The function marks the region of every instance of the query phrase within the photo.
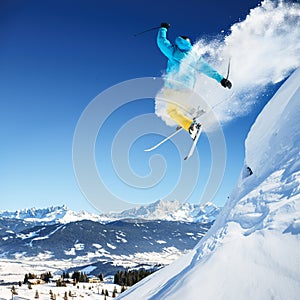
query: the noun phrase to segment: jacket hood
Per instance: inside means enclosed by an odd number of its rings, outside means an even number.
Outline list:
[[[192,45],[191,45],[190,41],[187,40],[182,38],[183,37],[179,36],[175,39],[175,45],[181,50],[186,51],[190,51],[192,49]]]

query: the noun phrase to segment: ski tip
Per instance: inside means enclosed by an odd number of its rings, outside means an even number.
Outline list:
[[[186,160],[188,159],[188,156],[187,156],[183,159]]]

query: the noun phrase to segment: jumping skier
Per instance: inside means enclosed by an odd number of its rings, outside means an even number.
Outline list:
[[[164,98],[170,99],[169,100],[166,108],[168,116],[189,133],[192,139],[195,140],[199,131],[200,131],[201,124],[183,114],[178,107],[176,99],[184,99],[190,95],[190,92],[194,87],[196,80],[196,72],[198,71],[215,80],[221,84],[225,88],[231,88],[232,86],[231,82],[216,71],[201,57],[189,67],[184,69],[184,71],[180,71],[180,65],[183,59],[187,57],[192,48],[191,40],[185,36],[178,36],[175,40],[175,44],[172,44],[167,37],[167,31],[171,25],[167,23],[162,23],[158,31],[157,40],[157,44],[162,53],[168,58],[165,80],[163,91]],[[177,86],[173,79],[183,84]]]

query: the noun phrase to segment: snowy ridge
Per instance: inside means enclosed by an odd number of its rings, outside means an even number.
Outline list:
[[[84,220],[89,220],[102,223],[107,223],[122,219],[134,219],[157,220],[176,221],[193,222],[208,223],[214,221],[221,210],[212,203],[207,203],[202,205],[198,205],[189,203],[182,203],[178,201],[166,201],[160,200],[148,205],[144,205],[118,213],[100,214],[101,215],[92,214],[86,211],[74,212],[68,209],[65,205],[61,206],[39,209],[34,208],[18,210],[14,212],[0,212],[0,217],[5,218],[23,220],[27,222],[49,223],[52,224],[59,223],[64,224]]]
[[[15,211],[15,212],[4,211],[0,211],[0,218],[4,218],[13,219],[23,220],[26,222],[49,223],[60,223],[64,224],[66,223],[84,220],[101,221],[101,219],[98,215],[89,213],[85,211],[76,212],[70,211],[64,204],[63,206],[59,206],[41,209],[33,208],[28,209],[28,208]]]
[[[291,75],[263,110],[250,131],[246,141],[245,169],[249,165],[254,173],[246,178],[244,170],[241,177],[224,208],[214,224],[207,234],[192,251],[172,264],[139,283],[118,298],[121,299],[162,299],[166,300],[179,299],[212,299],[298,299],[300,291],[300,141],[300,68]]]
[[[120,213],[113,213],[106,215],[101,215],[109,218],[118,219],[135,218],[139,218],[149,220],[160,220],[175,221],[196,222],[205,223],[214,221],[220,212],[220,208],[209,202],[205,204],[201,205],[193,204],[185,202],[184,204],[177,200],[173,201],[167,201],[160,200],[148,205],[143,205],[139,207],[126,210]]]

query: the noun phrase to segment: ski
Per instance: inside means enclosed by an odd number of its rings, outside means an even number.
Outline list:
[[[144,150],[145,152],[149,152],[152,151],[157,148],[164,143],[169,140],[181,131],[184,129],[181,126],[180,128],[170,135],[161,141],[157,144],[150,148]]]
[[[202,126],[200,126],[199,131],[198,131],[196,136],[194,140],[193,139],[193,143],[188,154],[187,155],[184,159],[184,160],[188,160],[193,154],[196,147],[197,143],[202,131]]]

